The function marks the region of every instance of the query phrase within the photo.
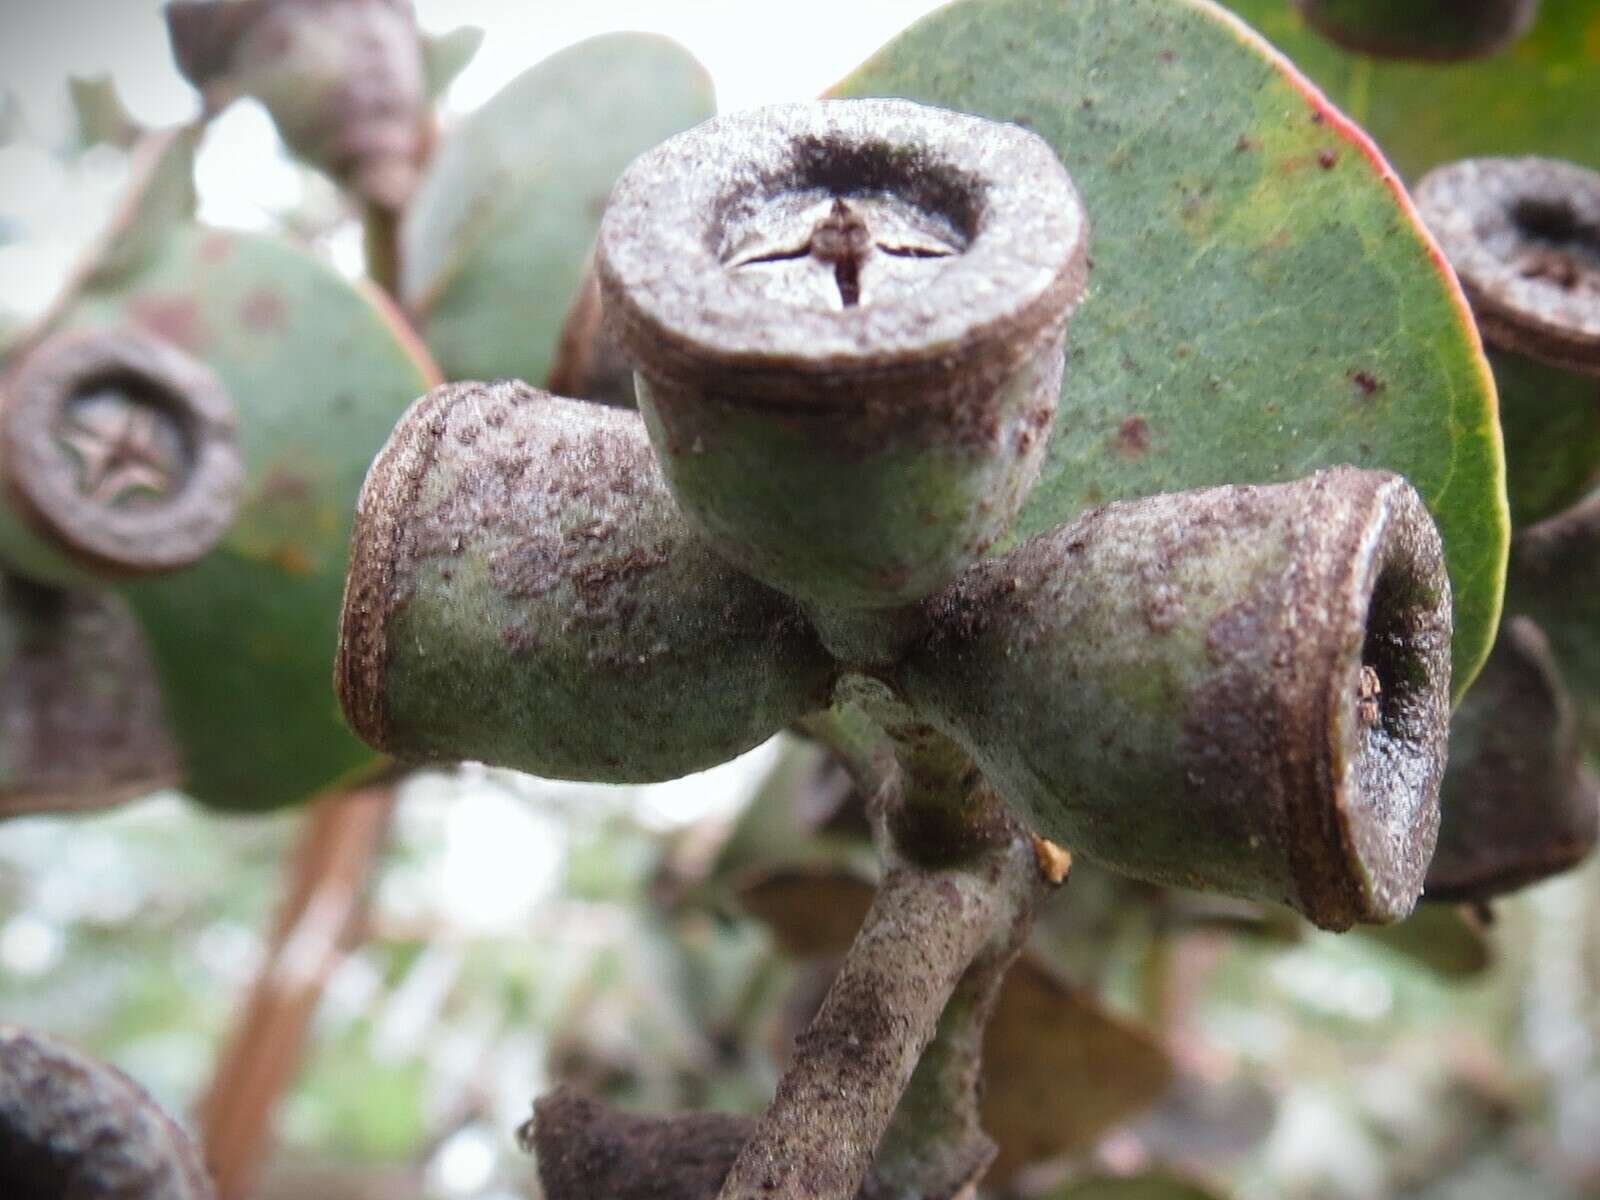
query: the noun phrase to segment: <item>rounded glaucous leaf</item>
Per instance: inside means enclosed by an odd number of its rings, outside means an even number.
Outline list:
[[[1229,5],[1258,27],[1370,132],[1388,157],[1411,182],[1443,164],[1489,155],[1540,155],[1592,168],[1600,167],[1600,147],[1587,114],[1600,108],[1600,12],[1590,0],[1544,0],[1532,28],[1509,52],[1473,62],[1414,64],[1385,61],[1346,51],[1324,39],[1279,0],[1229,0]],[[1600,458],[1595,430],[1598,390],[1517,356],[1492,355],[1506,440],[1509,494],[1515,521],[1520,525],[1551,515],[1571,499]]]
[[[1041,477],[1018,523],[1021,537],[1047,531],[1100,503],[1212,484],[1286,481],[1339,462],[1396,471],[1414,484],[1440,527],[1454,591],[1454,687],[1462,693],[1488,651],[1498,618],[1508,534],[1493,386],[1464,298],[1389,168],[1366,137],[1286,60],[1219,6],[1203,0],[959,0],[908,29],[841,85],[838,94],[900,96],[1024,124],[1055,146],[1082,196],[1094,232],[1089,294],[1074,319],[1059,419]]]
[[[351,727],[376,748],[406,759],[475,759],[553,777],[632,782],[670,778],[712,766],[748,749],[825,701],[835,670],[791,600],[725,565],[690,528],[668,491],[637,413],[557,397],[510,383],[445,385],[417,402],[401,421],[362,488],[335,680]]]
[[[111,806],[177,783],[181,777],[180,762],[165,719],[159,684],[145,638],[125,602],[108,592],[60,591],[0,573],[0,817],[31,813],[73,811]]]
[[[401,294],[447,379],[516,378],[543,384],[549,373],[569,306],[576,295],[608,195],[619,174],[636,155],[713,114],[712,83],[703,68],[679,45],[651,34],[607,34],[570,47],[529,69],[448,133],[437,149],[401,226]]]
[[[825,101],[769,107],[710,121],[640,156],[619,181],[603,221],[597,254],[603,304],[638,375],[639,404],[674,494],[696,526],[731,563],[809,605],[850,609],[897,606],[923,598],[975,561],[1008,529],[1037,476],[1059,395],[1065,323],[1084,286],[1088,227],[1077,194],[1049,145],[1021,128],[898,101]]]
[[[170,141],[47,323],[47,332],[131,330],[167,343],[211,371],[233,402],[244,474],[237,514],[216,548],[191,566],[166,576],[119,585],[141,621],[157,665],[166,709],[184,765],[186,787],[205,804],[227,808],[258,809],[300,801],[371,760],[371,754],[345,728],[328,688],[351,517],[365,470],[403,408],[433,381],[433,368],[404,325],[377,293],[354,287],[328,266],[279,240],[197,227],[159,195],[183,193],[189,159],[183,146]]]
[[[1393,474],[1335,467],[1292,485],[1222,487],[1107,505],[973,569],[926,605],[932,631],[894,670],[909,700],[969,752],[1002,797],[1040,834],[1134,877],[1290,904],[1327,929],[1399,919],[1415,905],[1434,846],[1448,716],[1450,595],[1438,534],[1415,491]]]
[[[1343,47],[1381,57],[1428,62],[1438,62],[1481,57],[1501,51],[1526,32],[1537,14],[1540,0],[1293,0],[1294,7],[1316,28]]]

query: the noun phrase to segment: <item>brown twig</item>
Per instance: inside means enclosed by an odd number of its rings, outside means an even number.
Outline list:
[[[887,1130],[892,1133],[880,1162],[887,1172],[867,1195],[900,1196],[912,1182],[927,1197],[952,1196],[981,1174],[994,1150],[977,1126],[977,1082],[983,1030],[999,981],[1024,938],[1035,907],[1045,891],[1030,835],[1005,814],[994,794],[980,781],[968,790],[964,807],[925,768],[938,760],[925,743],[901,746],[907,786],[887,790],[874,815],[888,868],[863,925],[811,1026],[797,1042],[794,1059],[718,1192],[719,1200],[849,1200],[860,1189]],[[930,825],[950,835],[936,849],[925,843]],[[943,779],[969,777],[966,769],[952,769]],[[904,853],[907,844],[919,846],[916,858]],[[922,1125],[939,1131],[926,1141]]]
[[[273,1113],[298,1071],[310,1021],[327,981],[351,947],[371,871],[385,834],[395,799],[392,787],[381,784],[325,798],[311,807],[289,866],[289,883],[267,955],[198,1109],[201,1137],[220,1200],[244,1200],[252,1192],[270,1141]]]

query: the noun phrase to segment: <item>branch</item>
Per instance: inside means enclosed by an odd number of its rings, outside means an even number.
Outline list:
[[[893,860],[861,929],[813,1024],[798,1041],[793,1062],[722,1185],[718,1200],[850,1200],[856,1193],[953,993],[967,980],[974,961],[1024,937],[1040,885],[1032,840],[1009,823],[1002,838],[960,865],[933,869]],[[953,1076],[963,1097],[974,1087],[983,1018],[992,999],[987,969],[973,973],[947,1028],[951,1036],[927,1067],[916,1095],[919,1105],[940,1108]],[[967,1175],[987,1164],[988,1148],[974,1164],[970,1139],[964,1139]],[[976,1112],[956,1112],[947,1118],[976,1133]],[[925,1115],[907,1113],[907,1124]]]

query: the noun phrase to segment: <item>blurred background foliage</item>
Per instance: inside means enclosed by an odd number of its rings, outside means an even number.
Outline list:
[[[729,841],[736,817],[768,782],[766,804],[793,802],[783,771],[815,769],[814,750],[786,737],[716,772],[661,787],[626,789],[551,783],[478,767],[415,776],[402,785],[390,842],[375,880],[362,945],[334,972],[316,1012],[307,1064],[286,1098],[262,1196],[509,1198],[536,1194],[532,1166],[511,1137],[535,1095],[564,1080],[633,1108],[757,1110],[770,1091],[807,969],[733,899],[750,867]],[[1139,903],[1126,884],[1082,866],[1047,915],[1034,946],[1079,979],[1100,978],[1102,1000],[1115,1014],[1158,1022],[1178,1077],[1152,1110],[1098,1134],[1079,1154],[1028,1168],[1014,1182],[1024,1196],[1099,1195],[1068,1181],[1100,1171],[1124,1174],[1158,1164],[1239,1200],[1394,1197],[1584,1197],[1600,1191],[1600,870],[1592,864],[1497,904],[1482,944],[1443,955],[1437,932],[1419,954],[1372,937],[1319,934],[1284,917],[1285,930],[1236,929],[1245,914]],[[293,816],[219,821],[169,795],[89,821],[34,817],[0,827],[0,1013],[73,1039],[133,1073],[175,1112],[186,1111],[206,1082],[218,1044],[262,956],[283,858],[293,844]]]
[[[512,1136],[534,1096],[565,1080],[634,1108],[758,1110],[776,1081],[784,1045],[814,999],[829,936],[808,926],[845,903],[831,887],[869,871],[850,797],[802,742],[783,737],[718,771],[649,789],[557,784],[470,766],[405,779],[353,951],[335,969],[316,1008],[307,1058],[282,1107],[263,1197],[507,1200],[536,1194],[533,1167]],[[1600,869],[1593,863],[1476,913],[1442,907],[1402,932],[1333,937],[1284,914],[1131,885],[1080,864],[1035,937],[1034,957],[1096,997],[1109,1015],[1153,1028],[1173,1078],[1129,1117],[1010,1180],[1017,1195],[1051,1198],[1374,1198],[1574,1200],[1600,1193]],[[57,1032],[131,1072],[176,1114],[193,1109],[261,962],[302,817],[292,812],[225,820],[167,793],[95,818],[28,818],[0,824],[0,1019]],[[120,117],[154,127],[192,116],[195,97],[171,67],[155,2],[6,6],[0,17],[0,345],[48,303],[129,178]],[[418,0],[426,29],[481,24],[489,36],[448,92],[446,116],[473,110],[521,70],[576,38],[614,28],[652,29],[680,38],[710,70],[723,109],[819,93],[931,4],[924,0],[811,3],[777,55],[746,52],[770,12],[734,0],[534,6]],[[332,183],[283,155],[264,111],[246,100],[210,125],[196,165],[201,218],[217,225],[279,232],[321,253],[352,278],[362,272],[361,232]],[[795,928],[750,916],[776,864],[807,866],[819,898]],[[119,108],[83,85],[74,111],[66,78],[111,72]]]

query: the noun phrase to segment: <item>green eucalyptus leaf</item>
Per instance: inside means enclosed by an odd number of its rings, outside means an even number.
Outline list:
[[[326,265],[280,241],[189,226],[171,232],[132,275],[93,273],[57,319],[58,328],[138,327],[172,342],[215,370],[235,405],[247,477],[237,518],[220,546],[195,566],[169,576],[127,583],[122,589],[146,627],[191,791],[208,805],[249,810],[299,801],[372,758],[343,725],[329,683],[345,569],[346,546],[357,494],[368,464],[404,406],[429,386],[431,367],[395,314],[371,294],[355,289]]]
[[[1520,354],[1494,352],[1490,356],[1499,390],[1501,420],[1506,451],[1507,487],[1514,527],[1522,528],[1566,509],[1600,481],[1600,380],[1556,368]]]
[[[1091,224],[1089,293],[1070,326],[1067,374],[1048,460],[1018,526],[1021,537],[1048,530],[1101,503],[1216,484],[1288,481],[1338,462],[1397,471],[1416,485],[1443,533],[1454,592],[1453,690],[1459,697],[1487,653],[1498,618],[1508,540],[1501,448],[1492,380],[1459,288],[1371,144],[1279,55],[1209,0],[959,0],[907,30],[840,86],[839,94],[899,96],[1025,124],[1053,143],[1083,196]]]
[[[612,183],[636,154],[713,114],[712,82],[702,67],[680,46],[656,35],[606,34],[568,48],[523,73],[451,132],[438,149],[401,226],[402,295],[445,374],[450,379],[517,378],[540,385],[547,377],[566,314],[578,288]]]
[[[485,30],[474,26],[463,26],[442,34],[435,35],[423,34],[421,40],[426,91],[430,99],[438,101],[476,54],[484,39]]]
[[[113,287],[121,279],[138,273],[159,253],[169,235],[193,222],[198,202],[194,179],[195,156],[203,127],[197,124],[162,131],[145,137],[135,149],[130,182],[109,225],[89,255],[77,287]]]
[[[68,88],[77,123],[77,134],[80,144],[85,148],[103,144],[125,149],[131,148],[145,132],[127,109],[113,80],[109,73],[94,77],[69,77]]]
[[[1379,60],[1345,50],[1325,39],[1283,0],[1226,0],[1227,4],[1282,50],[1336,103],[1373,136],[1391,162],[1412,182],[1434,167],[1465,158],[1509,154],[1541,155],[1600,168],[1600,140],[1595,137],[1594,114],[1600,110],[1600,8],[1590,0],[1542,0],[1539,15],[1529,32],[1506,52],[1489,58],[1450,64],[1420,64]]]
[[[1465,158],[1512,154],[1546,156],[1600,168],[1600,139],[1595,138],[1592,114],[1600,109],[1600,10],[1589,0],[1544,0],[1533,28],[1508,51],[1485,59],[1449,64],[1417,64],[1381,60],[1348,51],[1326,40],[1281,0],[1227,0],[1230,6],[1267,36],[1374,137],[1382,150],[1408,180],[1416,182],[1429,170]],[[1594,386],[1512,354],[1492,356],[1505,435],[1512,522],[1519,526],[1552,514],[1575,499],[1600,463],[1600,398]]]
[[[1493,949],[1481,921],[1470,908],[1456,905],[1428,904],[1419,906],[1411,917],[1392,925],[1360,927],[1358,934],[1447,979],[1466,980],[1482,974],[1493,962]]]

